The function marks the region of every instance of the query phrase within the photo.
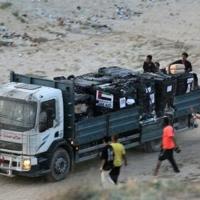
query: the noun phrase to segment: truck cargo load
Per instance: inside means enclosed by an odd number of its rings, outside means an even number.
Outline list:
[[[111,77],[111,82],[107,83],[98,80],[88,80],[99,82],[96,84],[92,84],[92,90],[86,90],[83,86],[80,91],[76,91],[74,81],[75,77],[69,79],[63,78],[52,80],[18,74],[11,72],[10,83],[1,86],[0,97],[3,106],[0,106],[0,123],[1,127],[0,138],[0,156],[1,160],[0,173],[11,177],[17,175],[33,177],[44,176],[51,181],[58,181],[64,179],[76,163],[88,160],[96,157],[102,148],[102,139],[106,136],[110,136],[117,135],[121,143],[123,143],[126,149],[137,146],[141,146],[149,152],[153,148],[155,143],[161,138],[162,132],[162,124],[165,113],[161,116],[157,116],[154,111],[156,108],[156,91],[157,77],[152,80],[147,78],[147,74],[139,76],[126,78],[122,77],[116,78]],[[188,92],[174,97],[174,110],[171,114],[172,123],[176,129],[192,127],[192,116],[193,112],[200,112],[200,89],[197,87]],[[101,111],[97,116],[94,112],[96,108],[104,108],[96,104],[96,98],[107,101],[108,105],[102,103],[113,110],[105,113]],[[171,87],[165,83],[161,86],[171,93]],[[167,96],[166,90],[159,95]],[[186,84],[190,84],[190,79]],[[117,104],[114,103],[116,98]],[[117,98],[113,97],[117,94]]]
[[[173,106],[173,102],[176,90],[176,80],[172,77],[162,73],[145,73],[140,75],[142,78],[151,82],[154,82],[155,94],[155,107],[156,115],[159,116],[163,116],[166,110],[171,109]]]

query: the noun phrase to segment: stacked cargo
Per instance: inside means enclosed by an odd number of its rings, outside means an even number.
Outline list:
[[[136,90],[133,86],[131,78],[134,77],[134,73],[130,70],[117,67],[110,67],[108,68],[100,68],[97,73],[91,73],[76,77],[74,79],[75,92],[79,94],[88,94],[93,96],[93,101],[89,103],[94,109],[94,114],[95,116],[110,112],[115,111],[122,109],[127,108],[136,104],[136,94],[137,94]]]
[[[138,104],[140,108],[140,111],[142,119],[146,119],[149,118],[154,117],[155,113],[155,85],[153,81],[144,76],[140,75],[138,78],[137,83],[137,92]]]
[[[85,75],[75,77],[74,80],[75,91],[79,93],[87,93],[91,94],[93,93],[93,89],[95,86],[107,83],[111,83],[112,82],[112,78],[109,76],[105,76],[98,73],[90,73],[88,74],[83,74]]]
[[[149,80],[149,81],[154,83],[155,93],[155,108],[156,114],[158,117],[163,116],[166,110],[170,110],[173,106],[173,102],[176,89],[176,80],[170,76],[167,75],[162,73],[146,73],[139,75],[144,79]]]
[[[135,81],[136,83],[136,74],[134,71],[127,69],[122,68],[115,66],[111,66],[113,67],[104,67],[99,69],[97,72],[103,76],[108,76],[112,78],[112,83],[110,84],[101,85],[101,86],[96,88],[96,107],[98,111],[98,113],[101,113],[107,111],[115,111],[127,108],[129,108],[136,105],[137,99],[137,91]],[[105,96],[109,98],[106,100],[104,99]],[[106,106],[109,109],[105,109]]]
[[[70,75],[70,80],[74,82],[75,100],[75,116],[77,121],[90,117],[100,115],[111,112],[133,107],[137,105],[140,109],[141,120],[157,117],[162,117],[165,113],[173,108],[173,103],[175,95],[180,95],[191,92],[195,87],[195,82],[198,83],[197,76],[191,73],[171,74],[168,75],[160,72],[158,73],[147,73],[139,74],[131,70],[113,66],[115,67],[104,67],[99,69],[97,73],[90,73],[75,77]],[[65,77],[57,77],[56,80],[61,81],[67,81]]]
[[[93,106],[92,102],[94,101],[92,95],[87,94],[75,93],[75,110],[74,108],[75,116],[75,120],[78,121],[83,119],[86,118],[94,116]]]
[[[95,110],[95,92],[94,88],[101,84],[108,83],[112,82],[112,79],[110,77],[104,76],[99,75],[101,74],[93,73],[88,73],[90,74],[85,74],[81,76],[74,77],[73,82],[74,82],[75,98],[75,117],[77,121],[78,121],[85,118],[91,117],[96,115]]]
[[[122,80],[122,79],[117,81],[113,81],[113,83],[100,85],[96,88],[96,109],[99,114],[103,112],[116,111],[122,109],[128,108],[132,106],[136,105],[137,95],[137,91],[135,86],[134,88],[134,81],[136,81],[132,79],[128,80]]]
[[[116,79],[122,78],[124,79],[128,79],[133,77],[137,75],[138,74],[133,71],[128,69],[121,68],[116,66],[111,66],[113,67],[103,67],[98,70],[98,73],[104,76],[109,76]]]
[[[179,96],[177,95],[182,95],[186,93],[188,93],[195,89],[194,82],[194,74],[190,73],[182,73],[178,74],[170,75],[175,79],[176,79],[177,84],[176,87],[176,95]]]

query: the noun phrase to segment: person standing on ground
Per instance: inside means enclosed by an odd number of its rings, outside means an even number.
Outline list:
[[[189,56],[188,53],[184,52],[182,54],[182,59],[178,60],[177,60],[174,62],[170,64],[170,66],[174,64],[183,64],[185,67],[185,72],[191,72],[192,70],[192,66],[191,62],[187,60],[188,56]]]
[[[144,72],[146,72],[155,73],[156,71],[156,67],[154,63],[152,61],[152,55],[148,55],[146,58],[145,62],[144,60],[143,68]]]
[[[115,183],[111,180],[110,174],[109,174],[113,167],[114,158],[114,154],[112,146],[109,143],[109,137],[105,137],[103,140],[104,146],[101,152],[100,158],[101,160],[101,164],[100,168],[101,174],[101,181],[102,185],[104,188],[108,188],[109,186],[110,185]]]
[[[173,155],[173,153],[176,147],[177,151],[179,148],[176,143],[175,139],[174,130],[172,126],[171,127],[169,118],[164,118],[164,125],[162,137],[161,150],[158,160],[158,161],[154,174],[155,176],[158,175],[159,170],[162,162],[163,161],[167,159],[171,164],[175,173],[179,173],[180,171],[175,161]]]
[[[120,174],[120,170],[124,160],[125,166],[127,166],[127,162],[125,149],[123,145],[122,144],[118,142],[118,139],[116,135],[113,135],[112,137],[112,141],[111,146],[113,147],[114,155],[114,166],[110,173],[110,175],[115,184],[119,183],[118,182],[118,178]]]

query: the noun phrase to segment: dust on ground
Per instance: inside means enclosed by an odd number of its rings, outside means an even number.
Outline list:
[[[91,1],[85,0],[22,0],[18,1],[14,0],[0,0],[0,67],[1,71],[0,82],[3,83],[8,81],[10,71],[27,74],[35,74],[51,78],[55,76],[63,75],[67,76],[71,74],[79,75],[80,74],[94,71],[100,67],[116,65],[132,69],[140,70],[143,62],[147,54],[152,54],[155,61],[159,61],[162,68],[179,57],[183,51],[187,51],[190,55],[190,59],[194,67],[195,71],[199,72],[200,56],[199,57],[200,47],[199,31],[200,29],[200,2],[193,0],[181,1],[183,0],[127,0],[123,1],[117,0],[95,0]],[[65,181],[57,183],[46,183],[42,178],[32,179],[20,177],[11,178],[0,176],[0,200],[18,199],[22,200],[33,199],[47,199],[67,190],[73,186],[78,187],[85,184],[100,186],[99,170],[99,164],[97,160],[93,160],[78,165]],[[158,178],[171,179],[176,179],[182,181],[197,181],[200,177],[199,145],[200,141],[199,128],[186,133],[179,134],[179,138],[182,148],[181,154],[176,155],[177,160],[182,172],[179,174],[174,175],[168,163],[165,163]],[[129,179],[144,180],[153,180],[152,171],[155,166],[157,158],[157,153],[146,154],[140,151],[130,150],[128,153],[129,164],[127,168],[122,168],[121,181],[123,182]]]
[[[158,153],[144,153],[143,151],[139,150],[132,149],[127,152],[128,162],[128,166],[126,167],[123,166],[121,171],[120,180],[121,184],[131,181],[141,182],[154,182],[158,180],[172,180],[179,181],[183,183],[199,183],[200,177],[199,143],[200,137],[199,129],[195,129],[184,132],[177,133],[178,138],[177,138],[182,150],[181,154],[174,154],[181,171],[181,173],[175,175],[169,163],[165,161],[162,166],[158,177],[155,178],[152,174],[156,164],[158,156]],[[100,174],[99,167],[100,163],[99,160],[92,160],[76,165],[75,169],[66,179],[60,182],[52,183],[48,183],[42,178],[32,178],[18,177],[12,178],[1,176],[0,179],[0,200],[5,200],[3,199],[10,200],[16,199],[25,200],[30,199],[34,200],[49,199],[49,198],[54,199],[58,196],[64,193],[69,192],[74,192],[82,187],[87,187],[97,189],[101,188],[100,179]]]

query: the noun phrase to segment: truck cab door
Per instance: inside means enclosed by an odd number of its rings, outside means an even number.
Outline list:
[[[56,99],[52,99],[42,102],[41,104],[39,116],[39,140],[38,144],[37,153],[41,153],[47,151],[49,147],[52,143],[53,141],[63,137],[63,126],[61,122],[58,110],[59,107],[57,101],[56,103]]]

